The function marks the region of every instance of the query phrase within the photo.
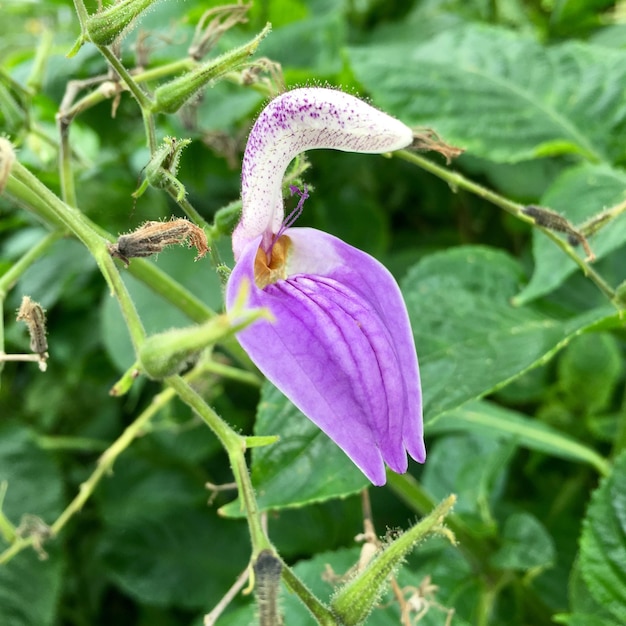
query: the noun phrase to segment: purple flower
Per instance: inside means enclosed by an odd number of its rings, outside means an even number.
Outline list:
[[[377,260],[335,237],[312,228],[291,228],[292,216],[285,220],[281,188],[282,178],[289,163],[298,153],[315,148],[331,148],[350,152],[381,153],[407,147],[412,141],[412,131],[407,126],[356,98],[336,90],[317,88],[294,89],[274,99],[261,113],[250,134],[242,165],[242,217],[231,238],[236,262],[227,287],[227,308],[232,308],[242,283],[250,283],[249,306],[269,308],[276,321],[259,320],[239,333],[238,340],[265,376],[350,457],[375,486],[385,484],[385,463],[398,474],[407,471],[407,452],[420,463],[425,460],[418,365],[412,332],[400,290],[391,274]],[[298,214],[307,195],[305,190],[294,213]]]

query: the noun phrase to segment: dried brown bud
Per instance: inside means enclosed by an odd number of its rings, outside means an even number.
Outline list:
[[[464,149],[445,143],[433,129],[427,128],[414,128],[413,142],[410,148],[421,151],[434,151],[443,155],[449,165],[451,160],[461,155],[464,151]]]
[[[186,219],[180,218],[166,222],[156,221],[148,221],[131,233],[119,236],[118,241],[114,244],[109,244],[109,252],[112,257],[119,258],[127,267],[130,258],[147,257],[160,252],[167,246],[179,244],[188,243],[189,247],[195,247],[198,253],[195,260],[202,258],[209,250],[207,238],[202,229]]]
[[[253,565],[255,584],[255,590],[257,601],[259,620],[260,626],[282,626],[284,623],[278,607],[278,596],[282,567],[282,561],[268,549],[261,551]]]
[[[246,14],[253,4],[249,4],[234,4],[215,7],[207,10],[201,17],[196,27],[192,43],[188,51],[189,56],[194,60],[198,61],[204,57],[210,50],[214,48],[224,33],[239,23],[243,23],[247,22]]]
[[[585,251],[588,261],[594,261],[595,257],[584,234],[573,226],[569,220],[557,212],[547,208],[533,205],[529,205],[522,208],[522,213],[532,218],[536,224],[540,226],[556,232],[561,232],[566,234],[570,245],[581,245]]]
[[[47,356],[48,345],[46,335],[46,321],[45,312],[41,305],[34,301],[28,296],[24,296],[17,314],[16,320],[26,323],[30,336],[30,349],[41,357]]]

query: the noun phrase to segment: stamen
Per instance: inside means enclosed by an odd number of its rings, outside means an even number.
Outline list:
[[[287,217],[283,223],[279,236],[296,221],[303,211],[304,202],[309,198],[309,194],[306,185],[304,185],[301,191],[296,185],[290,185],[289,188],[292,196],[297,193],[300,198],[296,207]]]
[[[303,210],[304,202],[309,198],[309,194],[306,185],[304,185],[301,191],[297,185],[290,185],[289,188],[292,196],[297,193],[300,198],[297,205],[284,221],[278,232],[273,238],[266,254],[270,260],[271,258],[272,249],[277,241],[282,236],[286,229],[292,226],[299,217]]]

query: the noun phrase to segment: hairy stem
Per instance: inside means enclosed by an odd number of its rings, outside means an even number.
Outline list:
[[[181,400],[191,407],[211,429],[216,435],[227,452],[238,488],[243,508],[247,516],[253,550],[253,556],[259,553],[264,549],[273,549],[271,544],[264,531],[245,459],[245,438],[239,435],[225,422],[218,415],[190,385],[182,377],[174,376],[166,379],[167,384],[176,391]]]
[[[614,290],[589,264],[586,260],[580,257],[569,243],[550,230],[539,225],[523,212],[524,206],[510,200],[466,178],[457,172],[451,171],[417,154],[404,150],[393,153],[397,157],[409,162],[433,174],[448,183],[453,189],[460,188],[480,197],[497,206],[519,219],[534,226],[549,238],[569,257],[573,260],[583,272],[613,304],[618,305],[616,294]]]
[[[137,352],[145,337],[145,331],[132,300],[110,255],[105,240],[79,210],[64,203],[37,178],[19,162],[14,162],[8,181],[6,190],[11,197],[27,191],[19,200],[23,203],[28,204],[28,208],[45,219],[53,215],[53,221],[62,224],[79,239],[88,249],[96,261],[112,292],[117,298],[128,328],[135,351]]]

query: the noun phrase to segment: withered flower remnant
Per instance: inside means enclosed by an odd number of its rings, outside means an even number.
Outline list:
[[[202,229],[188,220],[183,218],[163,222],[159,221],[147,221],[135,231],[119,236],[118,241],[108,246],[110,256],[121,259],[127,267],[131,258],[149,257],[160,252],[166,247],[172,245],[179,245],[187,242],[190,247],[195,247],[197,251],[196,260],[203,257],[209,250],[206,235]]]

